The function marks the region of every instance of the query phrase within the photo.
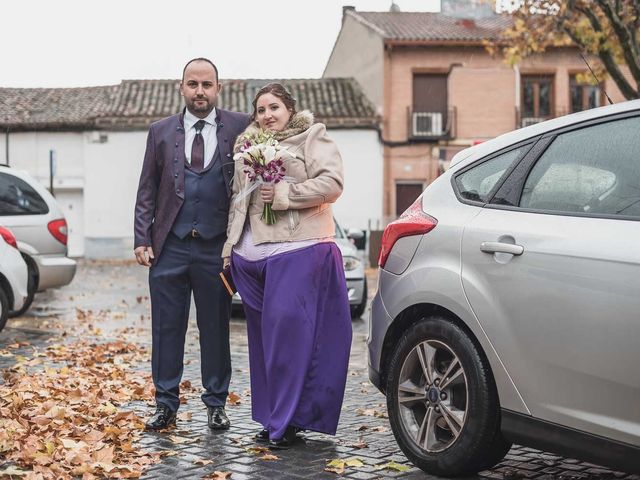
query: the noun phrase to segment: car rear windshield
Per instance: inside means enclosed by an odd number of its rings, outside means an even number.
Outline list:
[[[13,175],[4,173],[0,173],[0,215],[24,215],[47,214],[49,210],[47,204],[37,192],[27,183],[23,180]]]

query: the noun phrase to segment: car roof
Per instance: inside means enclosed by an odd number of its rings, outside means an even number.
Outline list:
[[[514,130],[487,141],[458,152],[451,160],[450,167],[464,163],[465,165],[485,156],[493,152],[536,136],[558,129],[575,124],[599,118],[635,110],[640,110],[640,100],[631,100],[575,113],[559,117],[529,126]]]

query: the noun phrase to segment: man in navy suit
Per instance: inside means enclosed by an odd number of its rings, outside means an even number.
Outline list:
[[[198,58],[187,62],[179,89],[187,107],[182,112],[152,124],[149,131],[135,209],[135,255],[139,264],[149,267],[149,282],[152,313],[152,375],[156,391],[156,411],[146,424],[146,429],[159,430],[174,424],[179,404],[179,386],[183,371],[184,346],[192,291],[194,297],[200,340],[202,381],[205,392],[201,397],[208,410],[208,426],[215,430],[229,429],[230,423],[224,409],[231,373],[229,342],[229,325],[231,301],[218,276],[222,268],[221,250],[225,241],[233,172],[233,146],[237,137],[250,123],[249,115],[218,109],[216,105],[221,86],[216,66],[208,59]]]

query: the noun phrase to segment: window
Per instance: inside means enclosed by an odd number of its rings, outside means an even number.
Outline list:
[[[505,172],[521,155],[527,147],[523,146],[499,155],[472,168],[457,176],[455,180],[459,194],[466,200],[477,201],[485,203],[489,201],[489,194],[503,176]]]
[[[553,110],[553,76],[522,76],[522,126],[527,126],[542,121],[551,117]]]
[[[600,86],[578,81],[578,76],[574,75],[570,79],[571,112],[577,112],[601,106],[601,97],[602,95]]]
[[[48,207],[40,195],[29,185],[21,179],[9,174],[0,173],[0,215],[22,215],[45,214],[49,212]]]
[[[606,123],[559,135],[537,162],[526,180],[520,202],[521,207],[539,210],[582,214],[640,216],[640,137],[637,133],[640,129],[640,116]]]
[[[413,94],[411,122],[411,137],[435,137],[442,136],[446,133],[447,125],[447,76],[442,74],[414,74],[413,79]]]

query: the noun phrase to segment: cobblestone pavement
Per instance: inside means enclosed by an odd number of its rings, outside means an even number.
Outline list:
[[[233,372],[231,391],[239,396],[239,404],[226,407],[233,425],[228,432],[211,432],[206,426],[206,412],[197,392],[185,394],[176,429],[166,433],[146,433],[142,445],[171,452],[162,462],[147,472],[143,478],[200,478],[215,471],[232,472],[231,479],[312,479],[337,478],[337,474],[324,471],[329,460],[358,458],[363,464],[358,467],[346,467],[341,477],[353,479],[374,479],[385,478],[426,479],[433,478],[412,466],[397,447],[386,416],[385,398],[368,381],[366,367],[366,349],[367,321],[361,318],[353,322],[354,334],[347,389],[338,432],[335,437],[307,432],[291,450],[273,452],[278,460],[266,460],[248,450],[255,445],[251,439],[260,427],[251,420],[247,346],[244,320],[240,317],[231,320],[231,337]],[[116,262],[83,262],[75,279],[67,288],[38,295],[29,316],[10,321],[6,329],[0,333],[0,347],[19,342],[31,343],[15,352],[28,357],[31,347],[45,345],[53,336],[52,328],[66,330],[72,337],[77,308],[102,313],[99,324],[91,326],[93,333],[108,339],[111,333],[124,327],[132,327],[131,341],[150,345],[149,307],[145,270],[130,263]],[[509,479],[532,478],[549,479],[622,478],[640,480],[640,476],[615,472],[577,461],[522,447],[514,447],[497,467],[474,478],[504,478]],[[191,318],[186,351],[186,363],[183,379],[199,386],[200,378],[195,318]],[[151,411],[152,406],[138,403],[128,406],[146,417]],[[392,462],[410,468],[404,472],[382,467]],[[12,359],[0,357],[0,371],[9,366]],[[375,279],[371,278],[369,284],[374,287]]]

